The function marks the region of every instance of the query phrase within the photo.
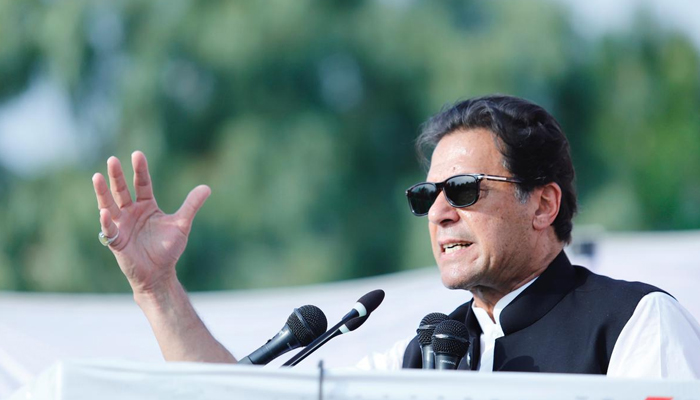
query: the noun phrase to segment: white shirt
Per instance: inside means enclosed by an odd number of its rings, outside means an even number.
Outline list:
[[[642,297],[633,314],[622,330],[612,352],[607,375],[613,377],[690,379],[700,379],[700,324],[673,297],[661,292],[654,292]],[[481,336],[481,360],[478,368],[479,372],[492,372],[495,340],[504,336],[500,323],[500,313],[521,292],[535,280],[503,297],[494,308],[494,317],[496,322],[492,321],[484,309],[472,307],[483,332]],[[405,349],[411,337],[398,342],[387,352],[373,354],[362,359],[356,366],[361,369],[369,369],[392,370],[401,368]]]
[[[494,356],[495,340],[505,335],[500,323],[500,317],[502,310],[514,300],[517,296],[534,282],[538,278],[535,278],[519,288],[506,295],[497,302],[493,310],[494,322],[485,310],[476,306],[474,301],[472,304],[472,309],[477,320],[482,330],[482,334],[480,337],[480,343],[481,355],[479,364],[477,370],[481,372],[492,372],[493,368]]]

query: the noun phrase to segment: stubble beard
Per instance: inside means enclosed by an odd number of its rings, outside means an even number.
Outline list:
[[[443,285],[448,289],[453,290],[463,290],[470,291],[479,286],[481,281],[483,278],[483,272],[476,272],[480,268],[475,265],[466,265],[460,262],[460,265],[452,267],[444,267],[449,269],[449,271],[443,271],[443,267],[440,267],[441,277]],[[445,276],[446,272],[450,276]]]

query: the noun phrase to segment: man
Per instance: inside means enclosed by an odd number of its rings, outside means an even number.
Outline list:
[[[433,250],[445,287],[471,291],[474,300],[457,309],[450,317],[467,323],[471,338],[470,359],[460,367],[481,370],[600,373],[621,376],[700,378],[700,326],[671,296],[649,285],[611,280],[570,264],[562,249],[571,238],[572,218],[576,210],[573,169],[567,141],[555,119],[541,107],[521,99],[505,96],[490,96],[463,101],[434,116],[425,126],[417,145],[433,150],[427,182],[413,186],[406,192],[414,215],[427,215]],[[102,174],[94,174],[93,181],[100,210],[101,241],[113,251],[134,292],[134,298],[148,318],[166,360],[236,362],[235,358],[211,335],[196,314],[176,276],[174,266],[184,250],[194,216],[211,192],[205,185],[194,188],[176,214],[166,215],[156,206],[144,154],[136,151],[132,156],[136,202],[132,201],[118,160],[113,157],[107,161],[111,192]],[[385,357],[402,358],[403,368],[420,367],[420,351],[414,338],[403,353],[396,351]]]
[[[572,218],[577,208],[574,187],[574,171],[566,139],[557,121],[542,108],[525,100],[504,96],[491,96],[462,102],[429,119],[417,144],[434,149],[427,180],[441,184],[417,184],[407,191],[412,211],[418,215],[428,215],[433,252],[439,266],[443,282],[449,288],[470,290],[474,300],[455,311],[451,317],[466,322],[472,337],[470,369],[512,371],[593,373],[631,376],[700,378],[700,328],[690,315],[670,296],[650,285],[611,280],[570,264],[563,252],[564,245],[571,240]],[[415,339],[404,356],[404,367],[419,367],[421,359]]]

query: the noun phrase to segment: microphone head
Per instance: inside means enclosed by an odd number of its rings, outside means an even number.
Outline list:
[[[345,324],[349,331],[353,331],[360,327],[367,320],[368,316],[369,315],[365,315],[365,316],[353,318]]]
[[[366,294],[356,301],[362,304],[366,310],[368,315],[376,309],[382,302],[385,296],[385,292],[381,289],[377,289]]]
[[[305,305],[293,311],[287,321],[287,325],[293,335],[299,342],[302,346],[306,346],[326,331],[327,327],[327,320],[325,315],[318,307],[311,305]]]
[[[449,319],[449,318],[446,314],[434,312],[427,315],[422,319],[418,328],[416,331],[418,335],[420,345],[423,346],[431,344],[434,331],[437,325],[442,322]]]
[[[448,319],[438,324],[435,329],[433,334],[432,341],[433,351],[437,354],[444,354],[461,358],[466,354],[469,346],[469,333],[466,326],[462,323],[457,321]]]

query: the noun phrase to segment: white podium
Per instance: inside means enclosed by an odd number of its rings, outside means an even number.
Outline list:
[[[279,369],[248,366],[190,363],[148,364],[118,361],[76,361],[60,361],[32,382],[14,393],[9,400],[164,399],[248,399],[265,400],[269,399],[382,400],[406,399],[415,400],[619,400],[649,400],[653,399],[700,400],[700,381],[645,380],[615,379],[602,376],[557,374],[509,373],[486,374],[467,371],[432,371],[412,370],[390,371],[363,371],[343,369]]]

